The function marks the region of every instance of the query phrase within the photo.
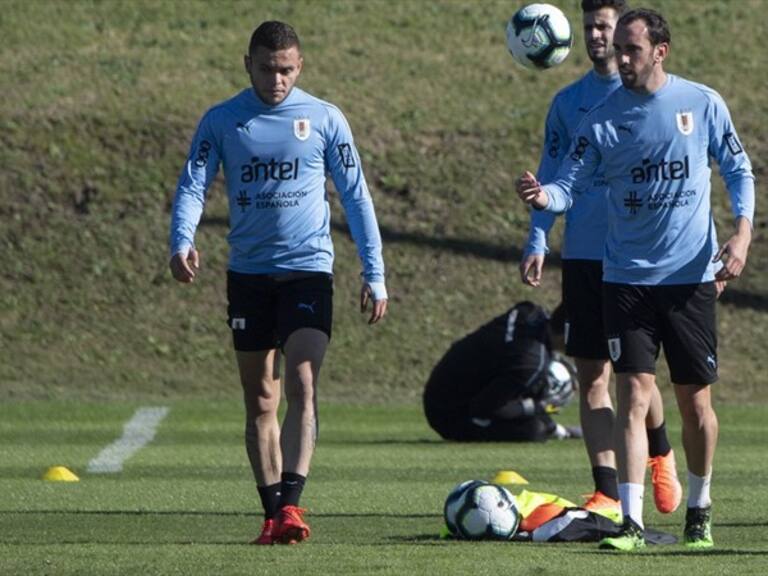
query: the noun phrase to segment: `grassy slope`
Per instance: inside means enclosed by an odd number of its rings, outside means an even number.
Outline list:
[[[153,2],[8,2],[0,15],[0,73],[4,87],[0,110],[0,243],[5,262],[0,273],[0,398],[230,396],[238,390],[224,314],[223,276],[226,260],[226,208],[220,184],[214,188],[199,236],[205,267],[199,283],[191,287],[175,286],[165,270],[169,200],[195,124],[206,107],[245,86],[240,60],[253,26],[266,17],[293,22],[302,37],[307,62],[300,86],[341,106],[348,115],[362,153],[384,237],[392,301],[391,314],[381,326],[369,330],[355,310],[359,266],[336,200],[337,325],[322,380],[324,398],[366,401],[415,401],[431,366],[451,341],[525,296],[551,306],[559,300],[557,261],[548,266],[546,287],[539,292],[524,289],[517,280],[516,261],[527,227],[527,214],[511,193],[514,176],[524,167],[536,166],[546,105],[556,89],[579,76],[586,66],[581,44],[561,69],[538,74],[516,67],[505,52],[502,27],[512,8],[508,2],[374,2],[239,2],[228,4]],[[658,0],[647,3],[670,15],[674,44],[669,69],[713,86],[725,96],[761,180],[768,152],[760,123],[768,111],[768,95],[761,87],[767,57],[753,43],[766,35],[765,0]],[[723,385],[716,389],[723,400],[766,400],[768,378],[759,363],[768,334],[765,227],[759,221],[748,272],[732,289],[720,310]],[[723,236],[730,229],[726,196],[717,182],[712,193]],[[558,1],[577,23],[577,1]]]

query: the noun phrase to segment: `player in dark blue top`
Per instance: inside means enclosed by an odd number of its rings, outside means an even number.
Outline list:
[[[184,284],[196,279],[200,258],[193,239],[204,207],[207,189],[222,165],[229,199],[230,251],[227,280],[228,313],[246,406],[245,444],[266,516],[256,544],[293,543],[309,538],[310,530],[298,505],[313,453],[317,431],[317,378],[331,334],[333,249],[330,232],[330,212],[326,189],[326,176],[331,175],[343,206],[362,264],[361,311],[374,302],[369,323],[374,324],[386,314],[387,302],[380,236],[373,206],[350,129],[340,110],[294,86],[303,64],[298,36],[288,24],[272,21],[263,23],[254,31],[244,63],[252,86],[205,112],[193,140],[190,153],[179,180],[172,210],[170,241],[172,275]],[[288,403],[282,428],[277,418],[282,385],[279,376],[280,350],[285,357],[285,393]]]
[[[603,541],[602,547],[629,551],[644,547],[642,511],[647,444],[643,424],[655,386],[655,363],[663,345],[681,415],[688,472],[688,506],[684,539],[690,549],[712,548],[710,481],[719,425],[712,405],[710,385],[717,381],[717,345],[715,316],[716,282],[736,279],[744,269],[751,240],[755,198],[754,175],[723,99],[712,89],[664,72],[663,63],[670,50],[670,32],[664,17],[651,10],[632,10],[620,18],[614,40],[623,85],[585,117],[565,161],[554,180],[543,187],[529,171],[516,184],[521,199],[539,209],[561,211],[571,204],[573,191],[587,184],[599,168],[609,183],[610,219],[604,259],[604,318],[609,351],[617,377],[617,458],[620,494],[625,520],[623,535]],[[711,160],[716,160],[731,199],[736,231],[722,246],[718,246],[710,201]]]

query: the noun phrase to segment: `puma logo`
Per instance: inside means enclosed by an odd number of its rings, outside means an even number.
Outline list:
[[[313,314],[315,313],[314,307],[316,303],[314,300],[311,304],[303,303],[298,303],[297,308],[300,310],[306,310]]]

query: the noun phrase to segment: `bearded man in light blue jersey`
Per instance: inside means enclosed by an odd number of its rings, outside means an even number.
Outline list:
[[[594,483],[594,491],[585,504],[585,508],[615,517],[621,517],[613,437],[615,416],[610,393],[610,362],[603,326],[602,299],[602,262],[608,225],[608,192],[604,176],[599,171],[586,189],[575,191],[573,206],[565,213],[565,229],[562,248],[562,296],[566,319],[566,353],[574,358],[579,374],[580,419]],[[546,183],[554,178],[570,146],[577,128],[587,112],[621,85],[613,47],[613,37],[618,19],[627,9],[625,0],[581,0],[586,52],[594,67],[580,79],[558,92],[552,101],[546,120],[544,146],[537,176],[539,181]],[[670,514],[680,505],[682,490],[677,477],[674,453],[667,437],[661,396],[655,388],[646,422],[654,498],[658,511]],[[520,266],[522,282],[534,287],[540,286],[545,255],[548,251],[547,236],[555,221],[556,214],[545,211],[532,211],[530,234]]]
[[[690,549],[712,548],[710,481],[719,425],[712,406],[710,385],[717,380],[716,324],[715,319],[716,283],[736,279],[744,269],[750,244],[755,194],[751,165],[737,135],[725,102],[714,90],[665,72],[663,66],[671,41],[668,25],[661,15],[651,10],[633,10],[621,17],[613,40],[623,85],[585,116],[563,165],[552,183],[542,186],[529,171],[516,182],[520,199],[538,209],[561,213],[573,203],[573,191],[586,187],[600,168],[609,184],[610,217],[604,260],[604,320],[610,355],[617,378],[617,459],[624,524],[622,534],[601,541],[602,548],[632,551],[645,546],[642,515],[643,483],[648,445],[643,425],[655,386],[655,362],[663,345],[683,424],[683,440],[688,470],[688,497],[684,541]],[[716,160],[731,199],[736,231],[719,248],[710,202],[711,159]]]
[[[246,407],[245,444],[266,518],[255,544],[296,543],[310,537],[309,527],[298,504],[309,469],[317,434],[316,382],[331,334],[333,249],[330,232],[330,212],[325,186],[329,172],[338,191],[362,265],[361,312],[373,301],[369,324],[382,320],[387,308],[381,241],[374,210],[350,129],[340,109],[293,86],[303,67],[299,38],[289,25],[269,20],[254,30],[244,64],[253,86],[208,110],[198,126],[185,167],[180,176],[173,205],[170,238],[172,277],[185,284],[196,280],[201,258],[193,240],[210,184],[223,164],[229,202],[230,250],[227,278],[228,314]],[[277,415],[280,398],[279,351],[285,356],[285,394],[289,404],[281,428]]]

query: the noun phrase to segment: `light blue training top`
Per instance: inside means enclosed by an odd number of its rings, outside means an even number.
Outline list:
[[[586,113],[622,84],[618,73],[603,77],[592,70],[580,79],[559,91],[552,101],[546,120],[544,146],[537,176],[538,182],[547,183],[554,178],[570,146],[577,128]],[[602,174],[598,173],[585,190],[574,190],[574,204],[565,214],[565,226],[561,252],[562,259],[602,260],[608,227],[607,186]],[[551,212],[533,210],[531,214],[531,226],[528,241],[524,251],[526,255],[548,253],[547,236],[555,221],[556,215]]]
[[[370,283],[384,283],[384,269],[381,240],[373,205],[350,129],[344,116],[338,108],[294,87],[284,101],[274,106],[267,105],[249,88],[208,110],[201,120],[193,139],[189,156],[179,179],[172,210],[170,241],[171,255],[194,245],[194,236],[204,208],[207,190],[222,164],[229,202],[229,269],[239,273],[268,274],[295,271],[314,271],[332,273],[334,254],[330,231],[330,210],[326,190],[326,175],[330,173],[341,200],[363,267],[363,278]]]
[[[603,263],[603,281],[628,284],[651,285],[693,284],[711,281],[720,264],[711,262],[719,247],[710,203],[711,158],[716,160],[730,197],[734,216],[753,221],[755,196],[754,179],[749,159],[739,140],[726,105],[718,93],[708,87],[668,74],[666,84],[652,94],[639,94],[621,86],[585,116],[578,129],[571,147],[555,179],[543,187],[549,198],[548,211],[563,212],[572,206],[575,190],[589,187],[598,169],[603,172],[609,187],[609,226]]]

